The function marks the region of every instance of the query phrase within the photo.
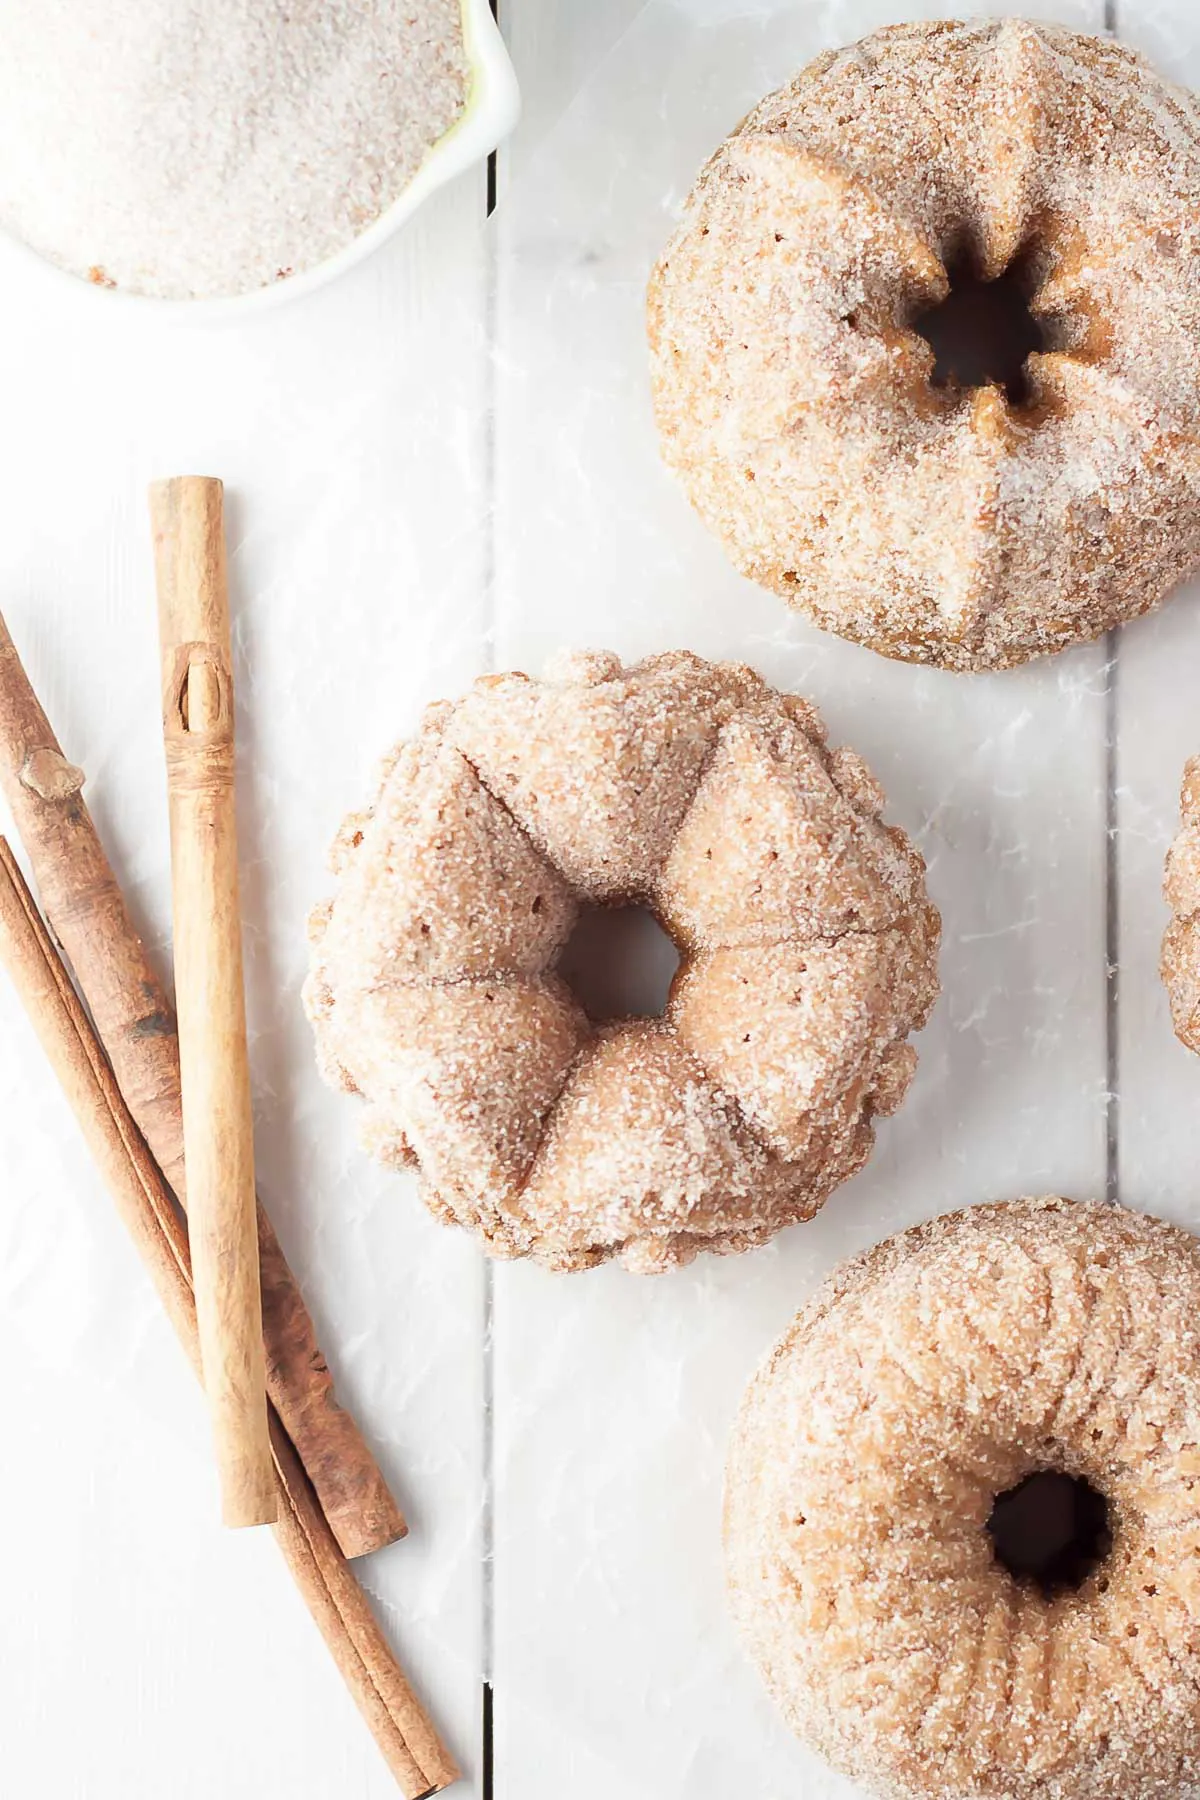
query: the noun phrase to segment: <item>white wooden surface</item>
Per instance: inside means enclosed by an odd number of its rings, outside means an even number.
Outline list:
[[[832,1800],[851,1791],[802,1754],[776,1721],[725,1625],[717,1531],[724,1434],[755,1360],[832,1262],[902,1224],[958,1204],[1025,1191],[1112,1192],[1200,1227],[1188,1119],[1200,1096],[1200,1065],[1173,1044],[1156,975],[1161,870],[1183,757],[1199,748],[1200,619],[1188,598],[1116,640],[1004,677],[968,679],[901,668],[815,633],[731,574],[658,466],[646,395],[640,291],[696,165],[756,97],[819,49],[898,16],[884,0],[753,8],[727,0],[578,7],[572,0],[511,0],[506,23],[526,98],[526,122],[501,164],[502,211],[485,227],[482,173],[433,201],[401,241],[332,290],[246,326],[203,331],[108,315],[101,302],[23,283],[5,293],[0,601],[70,754],[87,765],[94,811],[157,943],[169,918],[153,606],[142,488],[152,473],[209,468],[230,484],[240,662],[242,814],[261,1187],[315,1310],[332,1363],[398,1485],[415,1531],[367,1571],[382,1614],[483,1800],[482,1681],[492,1682],[494,1800]],[[922,1042],[918,1083],[863,1176],[769,1250],[645,1283],[610,1269],[574,1279],[483,1262],[355,1149],[353,1107],[318,1084],[298,1000],[306,906],[322,891],[324,842],[418,707],[488,667],[533,666],[562,642],[739,656],[818,701],[837,737],[862,748],[888,787],[892,815],[920,837],[945,921],[944,998]],[[0,1353],[7,1376],[0,1669],[1,1792],[47,1800],[378,1800],[394,1791],[265,1539],[221,1533],[201,1408],[7,991],[0,988]],[[1178,77],[1200,82],[1200,26],[1187,0],[1132,9],[1115,23]],[[1101,0],[1061,0],[1027,9],[1102,30]]]

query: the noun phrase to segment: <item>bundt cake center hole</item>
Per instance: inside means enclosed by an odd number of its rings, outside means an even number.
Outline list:
[[[1086,1479],[1048,1470],[1035,1472],[995,1498],[987,1526],[996,1559],[1016,1580],[1032,1582],[1047,1595],[1078,1589],[1107,1555],[1111,1545],[1107,1500]]]
[[[560,957],[558,970],[592,1021],[599,1022],[628,1017],[659,1017],[664,1012],[680,957],[674,943],[650,910],[639,905],[585,906]]]
[[[1018,405],[1031,398],[1026,358],[1046,347],[1043,332],[1028,305],[1028,284],[1019,265],[1012,265],[997,278],[984,282],[965,266],[950,268],[950,289],[945,299],[912,320],[913,328],[934,351],[933,385],[939,388],[972,389],[995,384],[1003,390],[1011,404]]]

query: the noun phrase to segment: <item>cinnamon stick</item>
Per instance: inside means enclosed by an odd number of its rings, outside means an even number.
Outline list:
[[[177,1034],[170,1003],[137,933],[82,796],[84,774],[66,759],[31,686],[0,616],[0,780],[39,886],[47,917],[72,966],[126,1102],[172,1191],[186,1204]],[[258,1206],[258,1227],[268,1393],[309,1475],[338,1544],[349,1558],[368,1553],[404,1536],[406,1524],[352,1417],[339,1404],[307,1310],[265,1210]]]
[[[186,1230],[162,1174],[145,1144],[7,843],[0,837],[0,953],[86,1139],[195,1373],[201,1372]],[[272,1409],[271,1428],[278,1516],[275,1535],[297,1586],[406,1800],[424,1800],[456,1781],[458,1771],[399,1668],[334,1537],[286,1432]]]
[[[221,483],[200,478],[180,478],[151,487],[164,682],[163,723],[169,797],[176,985],[191,1256],[202,1364],[226,1525],[238,1528],[273,1522],[276,1515],[268,1426],[255,1208],[253,1126],[244,990],[236,826],[234,697]]]

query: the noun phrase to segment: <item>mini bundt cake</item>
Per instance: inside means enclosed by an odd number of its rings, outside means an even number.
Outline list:
[[[733,1611],[748,1648],[792,1729],[842,1771],[888,1800],[1180,1800],[1200,1783],[1200,1244],[1184,1231],[1114,1206],[1045,1199],[979,1207],[903,1233],[837,1270],[777,1344],[750,1386],[733,1436],[726,1490],[727,1563]]]
[[[364,1141],[382,1159],[415,1165],[432,1211],[479,1233],[490,1252],[577,1270],[613,1256],[643,1272],[686,1262],[700,1250],[739,1251],[810,1215],[870,1154],[873,1116],[897,1107],[916,1065],[907,1035],[923,1024],[936,994],[937,915],[927,900],[921,859],[902,832],[880,823],[884,796],[857,754],[826,748],[818,716],[804,701],[774,692],[748,668],[671,653],[627,669],[606,653],[574,653],[541,682],[516,673],[482,678],[462,700],[428,708],[419,735],[392,756],[372,811],[348,818],[334,848],[338,892],[311,917],[313,963],[305,998],[328,1079],[366,1099]],[[581,904],[650,907],[682,955],[665,1016],[593,1023],[555,969]]]
[[[1163,940],[1161,971],[1168,993],[1175,1030],[1181,1041],[1190,1049],[1200,1054],[1200,758],[1194,758],[1186,765],[1181,792],[1182,827],[1168,854],[1164,891],[1172,916]]]
[[[823,56],[755,108],[700,173],[678,232],[651,277],[648,309],[655,405],[666,460],[739,569],[827,628],[893,656],[963,670],[1005,667],[1092,637],[1153,607],[1200,562],[1200,107],[1117,42],[1009,20],[898,25]],[[945,379],[918,324],[962,287],[1003,277],[1023,298],[1032,343],[1013,394],[994,380],[967,387]]]

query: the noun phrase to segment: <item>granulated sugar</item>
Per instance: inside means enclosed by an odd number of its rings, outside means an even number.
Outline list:
[[[180,298],[240,294],[312,267],[342,249],[401,195],[431,147],[462,114],[470,87],[459,0],[72,0],[8,0],[0,10],[0,224],[51,260],[92,281],[153,295]]]

